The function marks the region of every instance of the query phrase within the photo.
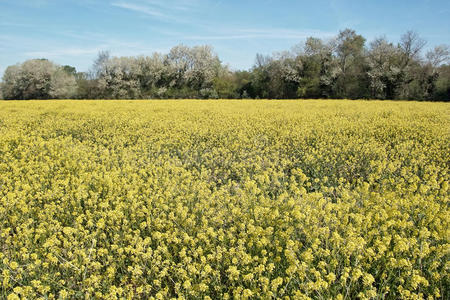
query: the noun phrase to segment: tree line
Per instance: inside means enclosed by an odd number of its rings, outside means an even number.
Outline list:
[[[450,100],[450,47],[446,45],[437,46],[423,54],[426,42],[415,32],[409,31],[402,35],[399,42],[395,44],[382,37],[367,43],[365,38],[351,29],[341,30],[334,38],[328,40],[312,37],[289,50],[268,56],[257,54],[254,66],[246,71],[235,71],[221,62],[218,56],[210,46],[175,46],[166,54],[154,53],[150,56],[126,57],[113,57],[107,52],[100,52],[89,72],[77,72],[73,66],[60,66],[46,59],[34,59],[6,68],[0,87],[0,96],[4,99],[135,99],[158,98],[254,98],[282,99],[309,98],[388,99],[438,100],[443,101]]]

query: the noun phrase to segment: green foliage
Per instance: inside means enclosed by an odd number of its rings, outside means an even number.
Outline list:
[[[433,99],[440,100],[444,100],[449,101],[450,97],[450,65],[444,65],[438,68],[438,72],[439,76],[436,82],[436,86],[434,96],[433,94]]]
[[[433,100],[449,101],[450,82],[446,67],[450,61],[450,48],[446,45],[440,45],[427,52],[424,58],[421,53],[425,43],[415,32],[409,31],[402,35],[397,46],[383,38],[378,38],[366,45],[366,39],[351,29],[344,29],[334,38],[327,41],[312,37],[291,50],[269,55],[257,54],[254,66],[249,71],[232,71],[221,62],[210,46],[198,46],[190,47],[183,45],[174,46],[167,54],[154,53],[150,56],[128,57],[112,57],[107,51],[100,52],[89,73],[78,73],[74,67],[68,66],[59,67],[45,59],[33,60],[6,69],[0,89],[2,97],[6,99],[87,98],[102,99],[195,98],[203,99],[260,98],[278,99],[311,98],[388,99]]]

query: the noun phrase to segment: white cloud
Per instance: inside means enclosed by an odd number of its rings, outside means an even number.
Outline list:
[[[136,4],[124,2],[113,2],[115,3],[111,3],[111,5],[117,7],[137,12],[147,15],[164,19],[168,19],[170,17],[169,16],[156,9],[153,7],[151,7],[143,5]]]
[[[112,6],[124,9],[160,19],[160,20],[181,23],[186,23],[185,16],[187,11],[191,12],[191,13],[199,7],[199,2],[192,0],[177,0],[173,1],[151,0],[144,1],[139,1],[135,2],[127,1],[118,1],[110,3]]]
[[[95,47],[93,48],[70,48],[54,49],[46,51],[47,50],[33,51],[25,52],[24,55],[28,57],[40,57],[51,58],[62,57],[73,56],[92,55],[98,53],[103,48]]]
[[[197,1],[189,0],[177,0],[173,1],[161,0],[147,0],[144,2],[150,5],[157,6],[163,9],[178,10],[184,11],[193,10],[197,8],[199,3]]]
[[[210,35],[195,35],[183,37],[186,39],[191,40],[225,40],[248,39],[303,39],[312,36],[320,37],[324,38],[333,36],[335,33],[321,31],[317,30],[301,30],[279,29],[237,29],[237,30]]]

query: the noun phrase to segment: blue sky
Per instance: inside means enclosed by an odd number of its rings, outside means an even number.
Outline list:
[[[312,1],[274,0],[104,0],[0,0],[0,76],[9,65],[33,58],[47,58],[57,63],[74,65],[79,71],[87,71],[100,50],[108,50],[115,56],[150,54],[155,51],[166,52],[173,46],[179,44],[192,45],[207,44],[212,45],[222,61],[234,69],[246,69],[252,66],[256,53],[270,54],[277,51],[287,50],[311,36],[329,38],[337,34],[339,30],[350,27],[369,40],[383,35],[393,42],[397,42],[401,34],[408,30],[415,30],[428,42],[427,47],[450,42],[450,1],[438,0],[316,0]]]

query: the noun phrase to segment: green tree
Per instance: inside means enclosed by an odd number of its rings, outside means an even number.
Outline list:
[[[335,96],[341,98],[359,98],[367,96],[367,80],[365,72],[365,61],[364,52],[365,38],[357,34],[354,30],[348,29],[339,32],[339,33],[335,40],[334,48],[339,69],[339,71],[335,87]]]

